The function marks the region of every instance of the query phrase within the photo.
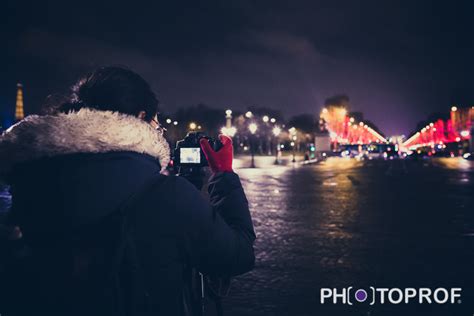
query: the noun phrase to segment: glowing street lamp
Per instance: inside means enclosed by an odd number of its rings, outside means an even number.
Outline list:
[[[167,118],[166,121],[167,124],[171,124],[172,122],[173,121],[169,118]]]
[[[245,114],[245,117],[250,118],[252,118],[253,115],[251,111],[247,111]]]
[[[175,121],[174,120],[173,125],[177,126],[175,125],[178,125],[178,121]]]
[[[272,130],[273,134],[277,140],[276,142],[277,144],[275,158],[275,165],[277,165],[279,164],[279,160],[280,146],[278,139],[278,135],[279,136],[281,132],[281,128],[277,126],[275,126]]]
[[[225,126],[220,129],[221,133],[227,136],[232,137],[236,134],[237,129],[236,128],[232,126],[228,128],[228,127]]]
[[[191,130],[195,130],[197,128],[197,124],[195,122],[191,122],[189,125],[189,127]]]
[[[452,113],[453,112],[457,111],[457,107],[456,106],[452,106],[451,109]]]
[[[271,118],[270,121],[271,123],[275,123],[276,121],[276,119],[275,118]]]
[[[258,128],[257,124],[255,123],[251,123],[248,128],[252,135],[255,134]]]
[[[258,128],[257,124],[255,123],[251,123],[248,128],[251,134],[251,145],[250,143],[251,151],[251,168],[255,168],[254,151],[255,136],[254,136]]]
[[[275,137],[278,137],[281,132],[281,128],[277,126],[275,126],[272,130],[273,133]]]
[[[269,121],[269,117],[266,115],[262,117],[262,121],[266,123]]]

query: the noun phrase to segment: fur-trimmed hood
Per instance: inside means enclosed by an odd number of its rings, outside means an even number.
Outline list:
[[[41,116],[35,115],[29,116],[3,133],[0,139],[0,170],[3,174],[16,164],[42,158],[75,153],[103,153],[117,151],[128,151],[147,154],[158,159],[163,169],[169,163],[170,153],[169,145],[161,134],[157,132],[148,124],[142,120],[132,116],[109,111],[101,111],[85,108],[75,112],[63,114]]]

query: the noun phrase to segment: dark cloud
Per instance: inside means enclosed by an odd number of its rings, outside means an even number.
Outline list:
[[[16,80],[25,82],[25,100],[32,111],[47,93],[67,87],[78,74],[103,64],[122,64],[136,70],[151,82],[166,110],[202,102],[218,107],[233,107],[241,109],[254,105],[278,108],[287,116],[300,113],[318,113],[327,97],[342,93],[350,95],[352,110],[364,112],[366,118],[375,122],[386,134],[405,133],[431,112],[447,110],[452,102],[470,100],[473,81],[469,73],[473,66],[469,53],[473,51],[472,26],[463,20],[465,3],[453,4],[448,7],[427,6],[418,2],[404,2],[346,1],[213,1],[207,2],[152,4],[111,2],[92,6],[83,3],[73,6],[63,3],[36,4],[21,11],[24,23],[10,22],[9,52],[3,52],[2,59],[8,63],[0,92],[10,94]]]

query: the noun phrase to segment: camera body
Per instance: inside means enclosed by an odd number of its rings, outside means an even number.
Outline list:
[[[201,148],[200,144],[200,140],[203,138],[208,140],[212,148],[217,151],[222,147],[222,143],[218,140],[212,138],[208,136],[201,132],[189,132],[184,139],[177,142],[174,152],[174,165],[178,167],[203,167],[208,166],[207,160]]]

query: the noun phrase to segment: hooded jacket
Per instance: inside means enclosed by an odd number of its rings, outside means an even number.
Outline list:
[[[238,176],[230,172],[214,174],[209,180],[209,200],[205,199],[195,187],[183,178],[163,175],[159,172],[169,163],[169,146],[165,139],[148,124],[140,119],[125,114],[87,109],[82,109],[76,112],[45,116],[29,116],[5,132],[0,139],[0,174],[11,187],[12,205],[9,215],[9,223],[20,227],[26,242],[36,242],[50,238],[60,239],[71,231],[83,230],[118,210],[125,201],[141,190],[146,183],[152,183],[151,188],[134,206],[135,220],[134,239],[153,310],[160,315],[184,315],[182,287],[185,282],[184,267],[189,264],[202,272],[218,276],[230,276],[243,273],[253,268],[254,262],[253,244],[255,236],[246,198]]]

